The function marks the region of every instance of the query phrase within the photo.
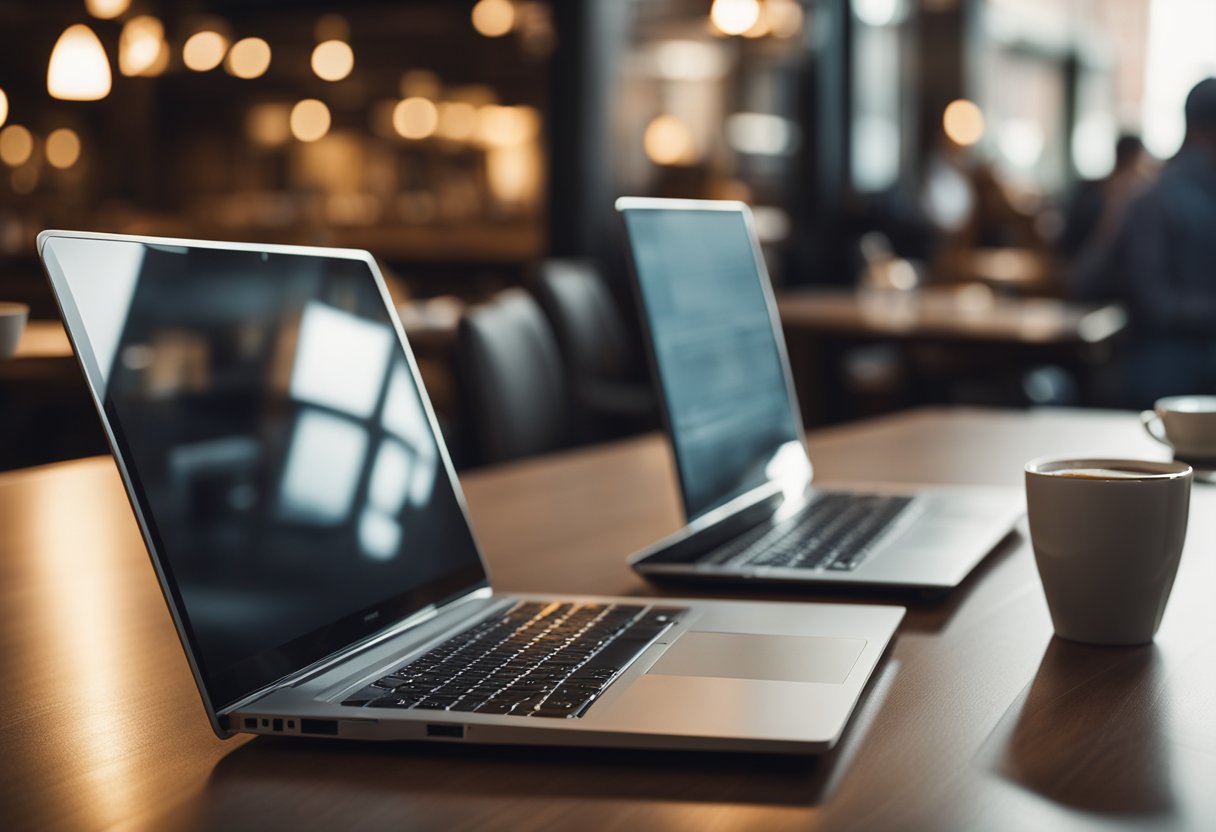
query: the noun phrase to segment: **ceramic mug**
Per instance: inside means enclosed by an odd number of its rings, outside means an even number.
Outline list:
[[[1216,396],[1187,395],[1161,398],[1155,404],[1153,409],[1141,412],[1141,419],[1147,432],[1155,439],[1171,448],[1176,459],[1182,459],[1202,467],[1216,467]]]
[[[1029,462],[1024,470],[1031,543],[1056,634],[1066,639],[1091,644],[1118,645],[1145,644],[1152,640],[1162,619],[1181,556],[1187,527],[1193,470],[1187,463],[1110,459],[1058,459]]]

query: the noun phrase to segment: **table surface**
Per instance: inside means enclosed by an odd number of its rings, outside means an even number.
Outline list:
[[[996,296],[982,285],[959,288],[915,291],[834,289],[826,288],[787,290],[776,297],[782,325],[789,331],[897,339],[932,339],[1027,344],[1080,344],[1104,342],[1122,331],[1127,324],[1126,312],[1117,304],[1076,304],[1050,298],[1017,298]]]
[[[1090,648],[1054,640],[1024,530],[992,554],[966,583],[941,601],[908,600],[909,615],[835,751],[819,757],[488,748],[265,738],[220,741],[211,733],[111,460],[100,458],[0,475],[0,637],[3,782],[0,788],[7,828],[427,828],[1051,830],[1213,828],[1216,818],[1216,615],[1216,487],[1196,485],[1190,532],[1176,587],[1155,645],[1138,648]],[[464,480],[471,512],[497,586],[504,590],[618,594],[656,594],[624,564],[625,555],[679,526],[678,506],[668,455],[660,437],[650,436],[480,472]],[[819,481],[956,482],[1020,486],[1023,461],[1044,454],[1164,456],[1129,412],[922,410],[811,434],[810,447]],[[792,600],[830,597],[774,591],[757,597]]]

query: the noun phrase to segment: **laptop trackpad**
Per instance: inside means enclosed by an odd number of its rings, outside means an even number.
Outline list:
[[[690,631],[679,638],[647,672],[651,675],[694,676],[779,681],[840,684],[844,682],[866,644],[866,640],[851,638],[786,636]]]

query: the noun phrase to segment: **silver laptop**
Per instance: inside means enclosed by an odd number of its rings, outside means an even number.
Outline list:
[[[623,198],[615,205],[624,218],[632,257],[634,283],[676,465],[688,527],[630,559],[637,571],[652,577],[723,581],[737,580],[902,587],[938,591],[956,586],[1009,532],[1025,506],[1019,492],[976,487],[923,490],[877,486],[856,492],[815,488],[773,296],[749,209],[743,203]]]
[[[404,335],[372,257],[362,252],[47,231],[39,236],[39,249],[213,727],[220,738],[245,733],[386,740],[808,752],[834,745],[902,617],[902,607],[751,603],[502,594],[493,591],[465,510],[462,495]]]

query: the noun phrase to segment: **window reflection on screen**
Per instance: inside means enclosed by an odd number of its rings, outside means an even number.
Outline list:
[[[179,589],[206,669],[219,672],[379,603],[477,566],[477,554],[385,304],[366,262],[340,258],[159,246],[105,240],[51,238],[45,255],[57,261],[89,341],[109,413]]]
[[[787,386],[786,376],[752,243],[742,212],[730,210],[638,210],[625,210],[633,256],[674,446],[687,515],[694,518],[774,478],[804,486],[809,471]]]

